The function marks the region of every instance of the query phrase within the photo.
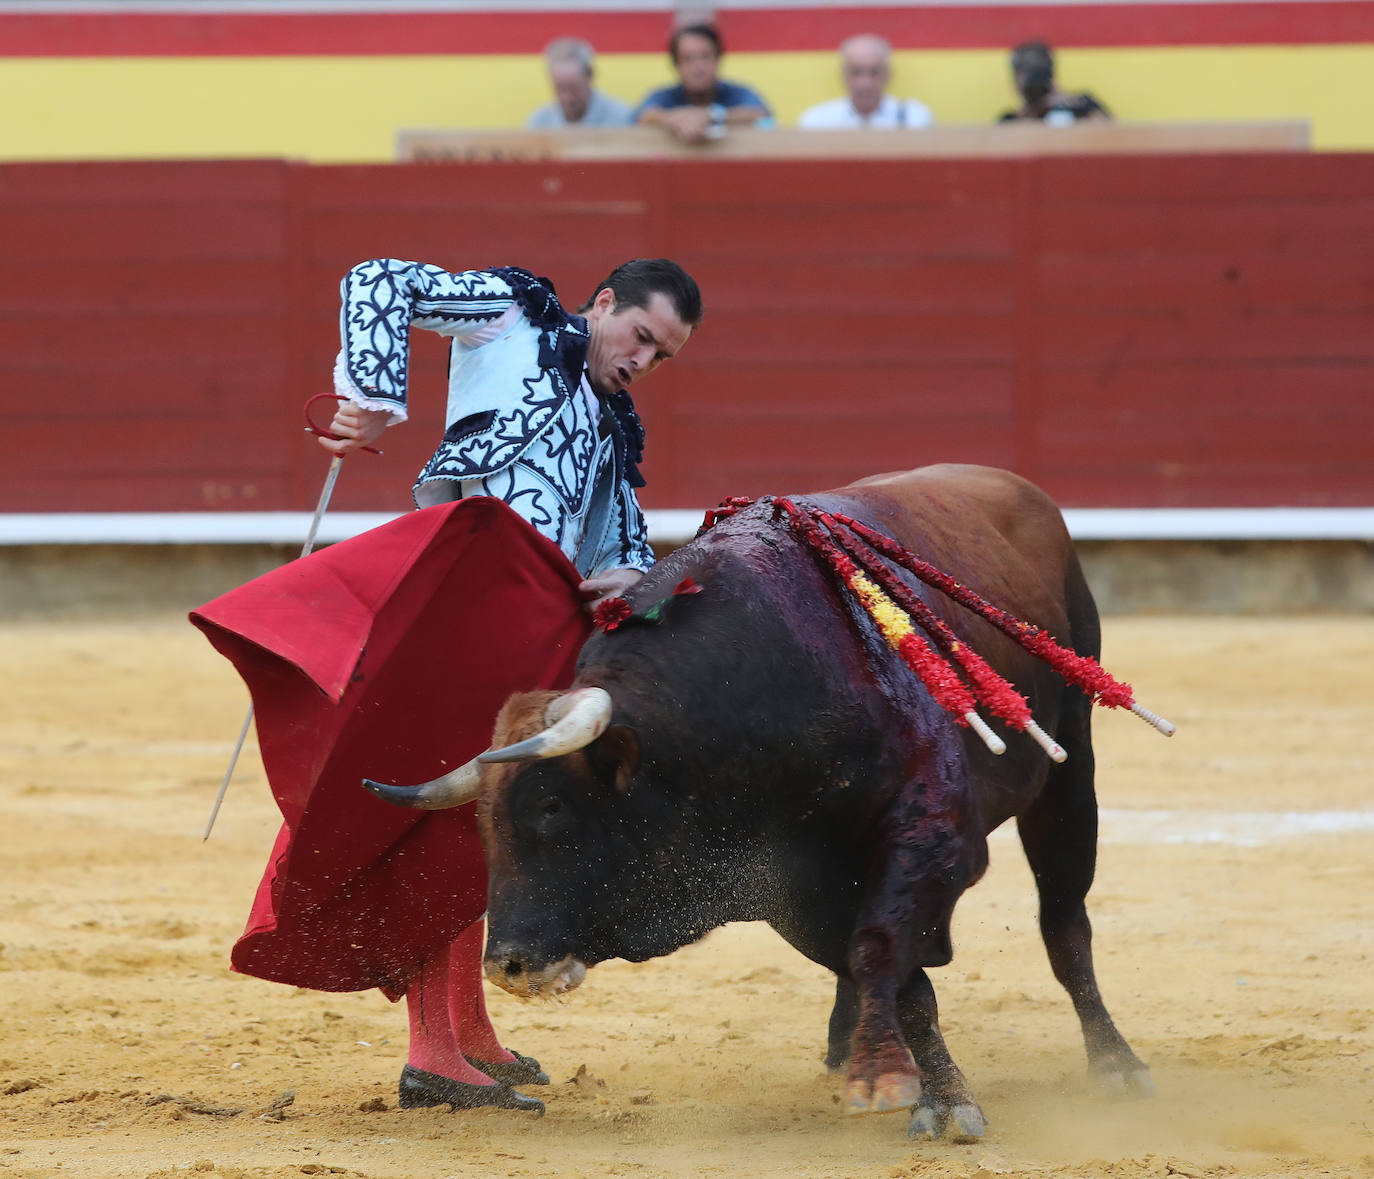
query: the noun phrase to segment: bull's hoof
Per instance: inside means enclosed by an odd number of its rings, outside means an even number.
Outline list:
[[[846,1116],[892,1112],[909,1108],[920,1099],[921,1085],[919,1076],[915,1074],[882,1074],[872,1082],[860,1079],[851,1080],[847,1085],[844,1102],[844,1112]]]
[[[939,1137],[943,1129],[940,1117],[934,1109],[927,1105],[918,1105],[913,1107],[907,1133],[908,1138],[933,1140]]]
[[[1137,1098],[1155,1098],[1156,1089],[1148,1068],[1141,1066],[1133,1069],[1097,1073],[1096,1080],[1104,1095],[1114,1099]]]
[[[1125,1076],[1126,1089],[1129,1095],[1141,1098],[1154,1098],[1157,1094],[1156,1088],[1148,1068],[1143,1067],[1130,1073]]]
[[[959,1103],[952,1107],[949,1114],[948,1131],[949,1137],[956,1142],[971,1142],[981,1139],[986,1131],[986,1120],[979,1106],[975,1102]]]
[[[913,1108],[907,1134],[908,1138],[934,1140],[947,1131],[950,1139],[955,1142],[972,1142],[981,1139],[986,1131],[986,1121],[978,1105],[972,1101],[959,1103],[942,1110],[931,1104],[923,1103]]]
[[[827,1072],[834,1074],[843,1073],[847,1068],[849,1061],[849,1054],[847,1048],[842,1052],[834,1049],[830,1050],[824,1059],[824,1066]]]

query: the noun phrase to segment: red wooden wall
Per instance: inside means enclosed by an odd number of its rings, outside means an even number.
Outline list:
[[[703,285],[708,319],[684,352],[636,392],[649,429],[647,506],[705,507],[728,495],[811,490],[882,470],[952,459],[1008,466],[1042,484],[1065,506],[1306,506],[1374,504],[1374,155],[794,162],[685,161],[328,167],[274,161],[23,165],[0,166],[0,399],[6,425],[0,511],[278,510],[312,507],[326,460],[301,431],[300,404],[328,387],[337,337],[337,280],[353,261],[388,254],[462,268],[518,262],[551,277],[572,307],[623,257],[664,254],[681,260]],[[440,432],[446,347],[437,336],[416,333],[412,424],[388,433],[385,456],[350,458],[333,501],[342,510],[403,510],[410,481]]]

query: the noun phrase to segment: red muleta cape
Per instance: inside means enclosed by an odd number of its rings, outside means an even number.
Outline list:
[[[558,548],[499,500],[482,497],[426,508],[274,570],[192,612],[191,620],[236,667],[251,692],[263,765],[284,820],[243,934],[230,954],[234,969],[262,978],[329,992],[381,988],[394,998],[403,993],[427,954],[453,940],[486,910],[486,870],[472,805],[436,812],[409,811],[383,802],[362,789],[361,778],[414,784],[435,778],[487,748],[498,709],[513,691],[566,687],[590,625],[576,588],[581,576]]]

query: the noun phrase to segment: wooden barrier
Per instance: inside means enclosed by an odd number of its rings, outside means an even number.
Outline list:
[[[397,136],[397,160],[404,162],[527,162],[579,159],[697,159],[969,158],[1107,154],[1161,154],[1306,151],[1310,146],[1310,128],[1305,120],[1220,123],[1155,123],[1083,122],[1060,128],[1032,122],[986,126],[940,125],[925,128],[819,132],[789,128],[738,128],[721,137],[698,144],[683,144],[656,127],[576,127],[554,131],[481,131],[441,128],[400,130]]]
[[[303,434],[299,409],[308,395],[328,389],[338,335],[337,282],[350,264],[376,255],[421,259],[456,269],[519,262],[550,276],[573,307],[625,256],[678,257],[702,282],[708,314],[695,340],[636,393],[648,428],[646,507],[699,508],[729,495],[812,490],[881,470],[949,460],[1005,465],[1040,483],[1066,507],[1355,506],[1374,504],[1374,280],[1359,245],[1374,214],[1374,156],[1271,152],[961,159],[643,160],[315,167],[278,161],[17,165],[0,168],[0,214],[8,231],[0,265],[0,385],[8,416],[0,511],[306,510],[314,504],[327,459]],[[412,365],[413,423],[387,433],[384,456],[349,459],[334,499],[338,511],[404,511],[410,482],[441,430],[446,349],[440,337],[417,331]]]

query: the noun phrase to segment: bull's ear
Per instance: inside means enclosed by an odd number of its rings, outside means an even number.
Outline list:
[[[627,790],[629,781],[638,768],[640,761],[640,742],[637,734],[632,728],[622,725],[611,725],[587,747],[588,761],[599,779],[623,793]]]

